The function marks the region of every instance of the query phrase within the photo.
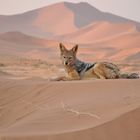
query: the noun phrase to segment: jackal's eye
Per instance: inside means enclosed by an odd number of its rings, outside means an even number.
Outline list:
[[[70,60],[74,57],[70,56],[69,59]]]
[[[64,59],[67,57],[63,56]]]

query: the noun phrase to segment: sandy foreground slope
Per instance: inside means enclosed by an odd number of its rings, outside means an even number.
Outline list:
[[[33,78],[31,79],[15,80],[2,77],[0,79],[0,140],[94,140],[140,140],[140,80],[101,80],[89,81],[49,82],[45,79]]]

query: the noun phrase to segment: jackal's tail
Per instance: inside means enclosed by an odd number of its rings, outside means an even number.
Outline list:
[[[139,79],[140,77],[139,73],[122,73],[121,75],[120,73],[120,78],[125,79]]]

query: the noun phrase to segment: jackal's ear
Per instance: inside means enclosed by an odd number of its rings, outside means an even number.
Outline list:
[[[63,44],[61,43],[59,43],[60,51],[63,52],[67,50]]]
[[[77,53],[78,49],[78,45],[75,45],[72,49],[73,52],[76,53]]]

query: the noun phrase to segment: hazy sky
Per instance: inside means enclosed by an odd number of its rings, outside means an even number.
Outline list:
[[[21,13],[26,11],[38,8],[51,4],[58,2],[64,1],[75,2],[80,2],[82,1],[87,2],[91,4],[97,8],[101,10],[106,12],[110,12],[114,14],[115,14],[131,19],[135,20],[140,22],[140,0],[0,0],[0,13],[1,15]]]

